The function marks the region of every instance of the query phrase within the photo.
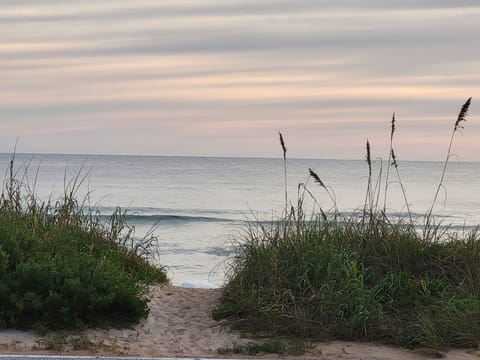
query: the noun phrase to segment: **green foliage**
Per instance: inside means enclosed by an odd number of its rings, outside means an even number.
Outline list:
[[[22,194],[21,190],[25,188],[12,174],[6,183],[5,190],[0,200],[0,327],[13,327],[43,329],[63,329],[82,328],[86,326],[107,326],[134,323],[148,314],[148,301],[146,297],[147,284],[166,281],[165,271],[148,263],[146,255],[153,240],[150,238],[138,241],[133,238],[133,231],[123,231],[128,228],[120,211],[113,215],[109,226],[104,225],[90,212],[85,212],[75,199],[75,188],[65,192],[65,196],[55,204],[39,202],[32,193]]]
[[[229,318],[238,328],[287,335],[304,336],[316,339],[356,339],[381,341],[413,348],[443,349],[451,346],[476,347],[480,340],[480,240],[475,231],[462,237],[450,234],[425,239],[416,232],[413,224],[392,223],[381,213],[371,213],[358,218],[326,220],[321,217],[313,222],[285,220],[279,224],[256,231],[252,229],[236,257],[221,303],[214,311],[215,318]]]
[[[365,143],[368,174],[364,208],[347,218],[338,211],[332,191],[313,170],[309,170],[311,178],[332,199],[334,211],[330,218],[319,206],[319,217],[311,221],[305,221],[304,198],[307,193],[319,205],[311,191],[303,184],[299,185],[298,206],[269,228],[257,224],[250,227],[247,235],[234,260],[221,303],[214,311],[214,318],[229,318],[234,326],[251,331],[310,337],[316,339],[355,339],[380,341],[417,349],[441,351],[449,347],[478,347],[480,340],[480,237],[476,230],[460,235],[446,231],[434,223],[433,211],[441,188],[451,154],[454,136],[465,120],[471,97],[462,107],[452,132],[442,174],[431,206],[425,215],[421,234],[412,218],[405,189],[401,182],[396,154],[393,149],[393,138],[395,130],[395,114],[391,120],[390,149],[386,178],[383,182],[381,164],[378,178],[372,182],[372,162],[370,142]],[[405,222],[386,217],[389,166],[395,168],[410,221]],[[383,211],[379,207],[382,182],[385,184]],[[285,159],[285,144],[281,137],[282,146]]]

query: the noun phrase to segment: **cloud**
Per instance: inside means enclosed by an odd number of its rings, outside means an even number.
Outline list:
[[[428,157],[440,157],[440,135],[467,96],[475,97],[471,113],[475,117],[475,98],[479,91],[480,49],[477,45],[479,6],[477,1],[386,1],[374,0],[337,2],[313,0],[173,1],[65,1],[5,0],[0,15],[0,118],[4,132],[1,139],[6,141],[19,133],[27,134],[29,151],[68,152],[125,152],[117,144],[128,143],[130,153],[169,154],[197,154],[200,147],[208,155],[274,155],[276,150],[265,145],[276,130],[283,129],[292,135],[292,148],[298,148],[297,157],[311,157],[307,148],[322,145],[322,153],[334,157],[359,157],[359,148],[367,136],[374,136],[383,144],[384,123],[394,110],[403,119],[402,130],[409,141],[409,156],[416,158],[422,151],[422,136],[429,141]],[[469,136],[480,135],[479,129],[471,125]]]

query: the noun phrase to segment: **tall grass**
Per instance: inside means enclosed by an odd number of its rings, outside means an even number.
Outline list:
[[[123,212],[119,209],[112,215],[109,224],[102,223],[94,211],[84,207],[77,197],[77,190],[85,178],[79,173],[70,183],[66,184],[63,196],[59,200],[40,201],[25,180],[27,172],[20,176],[14,172],[14,156],[12,156],[8,177],[4,183],[4,190],[0,197],[0,327],[13,327],[43,329],[82,328],[86,326],[109,326],[135,322],[148,314],[147,284],[167,281],[164,269],[153,266],[148,260],[155,238],[150,236],[141,240],[134,239],[133,229],[126,224]]]
[[[281,147],[283,152],[284,168],[284,179],[285,199],[285,213],[289,212],[288,211],[288,201],[287,182],[287,160],[286,153],[287,155],[287,150],[283,136],[281,132],[279,132],[279,138]]]
[[[368,180],[364,209],[350,217],[321,211],[312,218],[306,218],[305,211],[299,208],[271,226],[250,227],[247,235],[233,260],[221,302],[214,312],[215,318],[227,318],[233,326],[250,331],[266,332],[270,334],[294,335],[317,339],[373,340],[407,347],[443,350],[449,347],[477,347],[480,340],[480,236],[476,230],[461,235],[444,231],[428,222],[429,231],[419,232],[411,219],[393,218],[386,215],[386,199],[382,208],[378,207],[381,184],[379,180],[373,185],[371,148],[367,141]],[[389,165],[399,166],[391,145]],[[314,172],[309,172],[323,190],[324,184]],[[460,118],[464,120],[467,108],[463,106]],[[461,125],[457,120],[454,132]],[[432,216],[429,208],[425,216]],[[388,176],[385,182],[388,189]]]
[[[413,222],[412,216],[409,203],[407,198],[406,191],[400,176],[399,168],[396,155],[394,149],[393,143],[396,126],[396,122],[395,113],[393,113],[391,121],[391,126],[389,148],[388,163],[385,181],[384,199],[384,203],[383,212],[386,213],[387,209],[388,188],[391,184],[389,176],[391,167],[394,167],[397,177],[397,181],[400,186],[408,216],[410,221]]]
[[[437,187],[435,193],[434,198],[432,204],[426,215],[427,226],[430,221],[431,221],[432,213],[437,202],[440,191],[444,186],[443,183],[449,161],[452,155],[452,150],[453,142],[455,135],[459,130],[463,129],[463,125],[466,121],[466,116],[468,112],[472,98],[470,96],[462,106],[460,111],[454,124],[449,143],[446,158],[444,162],[443,170]]]

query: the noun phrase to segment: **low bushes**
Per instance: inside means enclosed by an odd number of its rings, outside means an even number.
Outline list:
[[[110,326],[136,322],[148,314],[147,285],[156,282],[167,281],[164,270],[151,265],[145,256],[155,239],[151,238],[140,240],[134,239],[132,231],[127,226],[120,210],[112,216],[110,224],[102,224],[90,210],[84,210],[75,199],[75,189],[66,190],[64,197],[54,204],[41,202],[12,175],[5,183],[5,189],[0,201],[0,327],[32,328],[42,330],[81,328],[88,326]]]

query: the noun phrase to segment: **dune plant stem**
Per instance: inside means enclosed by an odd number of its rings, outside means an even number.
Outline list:
[[[390,165],[392,160],[393,142],[393,137],[395,130],[395,113],[393,113],[391,123],[390,143],[390,147],[386,177],[385,182],[384,199],[384,203],[383,212],[386,213],[387,197],[388,182],[390,169]]]
[[[364,221],[365,216],[367,212],[367,205],[369,205],[370,211],[370,213],[372,209],[371,198],[372,200],[371,187],[372,171],[371,154],[371,150],[369,141],[367,139],[366,146],[366,159],[368,166],[369,173],[368,178],[367,188],[366,192],[364,208],[364,214],[362,222]]]
[[[279,137],[281,146],[283,151],[284,167],[284,182],[285,202],[285,214],[289,213],[288,212],[288,200],[287,181],[287,162],[286,157],[287,149],[281,132],[279,132]]]
[[[461,109],[456,121],[451,135],[449,144],[446,158],[444,163],[442,172],[441,177],[434,196],[432,204],[427,214],[426,219],[428,225],[435,205],[437,201],[440,190],[443,186],[443,182],[445,177],[449,160],[452,154],[451,153],[454,138],[455,134],[459,129],[463,129],[462,122],[466,122],[466,117],[472,98],[470,97],[464,104]]]
[[[390,154],[392,160],[391,165],[395,167],[396,172],[399,184],[400,184],[401,190],[405,203],[409,217],[411,223],[413,223],[413,221],[410,208],[406,194],[406,191],[404,186],[401,180],[400,174],[398,168],[398,164],[396,158],[396,156],[392,146]],[[388,187],[388,182],[387,185]]]
[[[339,212],[337,205],[336,200],[332,193],[330,192],[328,188],[323,182],[320,178],[318,174],[310,168],[309,169],[309,173],[310,175],[318,185],[322,187],[326,192],[328,196],[332,202],[335,210],[335,214]]]

